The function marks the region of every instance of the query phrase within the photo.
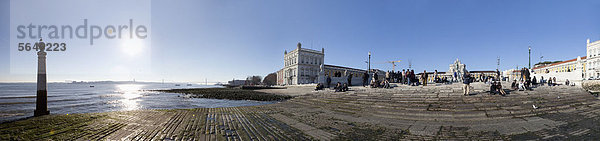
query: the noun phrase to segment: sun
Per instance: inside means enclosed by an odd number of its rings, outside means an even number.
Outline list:
[[[143,51],[144,46],[142,41],[138,39],[126,39],[128,40],[124,40],[124,41],[122,44],[122,51],[130,56],[134,56],[138,54]]]

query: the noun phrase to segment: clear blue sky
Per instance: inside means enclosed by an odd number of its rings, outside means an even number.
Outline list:
[[[407,68],[409,59],[415,71],[432,70],[447,71],[448,65],[458,58],[471,70],[491,70],[496,68],[496,58],[500,56],[501,62],[500,69],[504,70],[527,65],[527,46],[532,46],[532,64],[538,62],[543,54],[545,60],[565,60],[585,55],[586,39],[600,40],[600,2],[591,0],[558,1],[538,0],[505,0],[501,1],[483,0],[437,0],[433,1],[421,0],[370,1],[340,0],[293,0],[244,1],[222,0],[189,0],[161,1],[152,1],[151,16],[152,47],[151,51],[152,73],[143,75],[114,75],[109,72],[86,75],[85,72],[70,72],[82,64],[67,62],[62,74],[49,74],[50,81],[79,80],[130,80],[134,78],[145,81],[171,81],[202,82],[205,78],[211,81],[226,81],[235,78],[239,79],[251,75],[264,75],[279,70],[283,65],[283,50],[293,50],[297,42],[301,42],[304,47],[318,49],[325,48],[325,63],[366,69],[367,52],[372,51],[372,68],[391,69],[391,65],[378,62],[394,60],[403,60],[397,68]],[[35,75],[14,74],[10,72],[9,44],[10,40],[10,26],[9,1],[0,1],[0,38],[0,81],[35,81]],[[111,67],[109,63],[94,67]]]

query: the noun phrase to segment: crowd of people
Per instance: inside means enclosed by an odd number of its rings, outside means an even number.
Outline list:
[[[406,69],[401,70],[403,71],[396,71],[398,72],[390,71],[385,72],[384,78],[380,80],[377,72],[373,73],[371,81],[368,85],[372,88],[391,88],[390,83],[395,83],[412,86],[424,85],[425,86],[427,85],[427,81],[428,75],[425,70],[422,76],[418,77],[417,77],[414,70]],[[364,77],[362,81],[367,82],[368,77]],[[436,82],[441,82],[442,79],[436,79]],[[437,69],[434,75],[438,76],[437,75]],[[363,83],[364,86],[367,83]]]
[[[475,82],[483,82],[490,85],[490,94],[499,94],[503,96],[507,94],[503,88],[501,82],[500,72],[496,70],[496,76],[486,76],[482,73],[477,77],[467,71],[462,74],[457,75],[455,72],[450,82],[446,77],[439,77],[437,69],[432,73],[428,73],[425,69],[418,78],[413,69],[404,69],[401,71],[386,71],[382,78],[379,78],[381,73],[377,71],[370,73],[366,71],[362,76],[362,86],[366,87],[367,86],[373,88],[392,88],[391,82],[402,85],[415,86],[427,86],[429,81],[430,74],[433,75],[432,83],[450,83],[462,80],[464,96],[469,94],[471,88],[470,83]],[[556,77],[552,77],[546,80],[543,76],[538,80],[535,76],[531,77],[530,69],[525,68],[521,68],[521,75],[518,80],[514,79],[511,85],[511,90],[520,90],[518,91],[532,90],[532,87],[536,87],[540,85],[556,86],[557,84]],[[352,75],[348,75],[347,83],[338,82],[333,88],[337,92],[344,92],[349,90],[348,87],[351,83]],[[325,88],[330,88],[331,79],[328,75],[326,79],[326,84],[317,83],[315,90],[322,90]],[[573,85],[567,78],[564,85]],[[336,72],[335,76],[338,77],[342,75]]]

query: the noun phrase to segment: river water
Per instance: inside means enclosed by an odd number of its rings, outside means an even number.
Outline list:
[[[51,114],[87,113],[117,111],[124,111],[144,109],[174,109],[197,108],[233,107],[242,106],[249,106],[276,103],[272,101],[226,100],[198,98],[190,98],[182,94],[150,91],[144,91],[148,90],[182,88],[203,88],[217,87],[219,86],[192,84],[190,87],[181,82],[179,87],[172,83],[160,83],[106,82],[97,82],[95,83],[48,83],[48,107]],[[36,83],[0,83],[0,122],[14,120],[32,116],[35,108],[36,98]]]

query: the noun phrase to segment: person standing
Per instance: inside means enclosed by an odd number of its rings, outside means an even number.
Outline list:
[[[327,87],[328,88],[329,88],[331,83],[331,78],[328,74],[326,79]]]
[[[419,81],[415,79],[417,78],[416,77],[413,69],[412,71],[411,69],[410,78],[411,85],[417,83],[414,81]]]
[[[455,72],[453,73],[452,82],[458,81],[457,80],[457,72]]]
[[[528,88],[528,90],[531,86],[531,77],[530,70],[527,68],[525,68],[525,80],[526,88]]]
[[[367,72],[368,71],[365,71],[362,77],[363,77],[363,87],[367,85],[368,80],[369,76]]]
[[[406,81],[405,79],[407,85],[410,85],[412,80],[411,79],[411,74],[409,69],[407,69],[406,72],[406,79],[405,77]]]
[[[519,71],[521,72],[520,75],[520,80],[524,80],[525,78],[524,79],[525,73],[525,69],[523,68]]]
[[[496,81],[501,81],[501,78],[500,73],[498,69],[496,69]]]
[[[439,83],[438,78],[438,71],[436,70],[434,70],[434,83]]]
[[[377,83],[378,79],[378,71],[375,71],[373,74],[373,78]]]
[[[385,80],[388,80],[389,82],[390,78],[390,73],[388,70],[385,74]]]
[[[407,78],[406,74],[407,74],[404,68],[402,71],[402,84],[406,84],[407,82],[406,78]]]
[[[351,79],[352,81],[353,74],[352,73],[348,73],[347,80],[348,84],[347,82],[348,86],[352,86]]]
[[[462,78],[463,80],[463,87],[464,95],[467,96],[469,95],[470,89],[471,77],[468,71],[465,71],[465,72],[462,77],[464,78]]]
[[[426,70],[424,70],[423,74],[421,76],[422,81],[423,85],[423,86],[427,86],[428,76]]]

